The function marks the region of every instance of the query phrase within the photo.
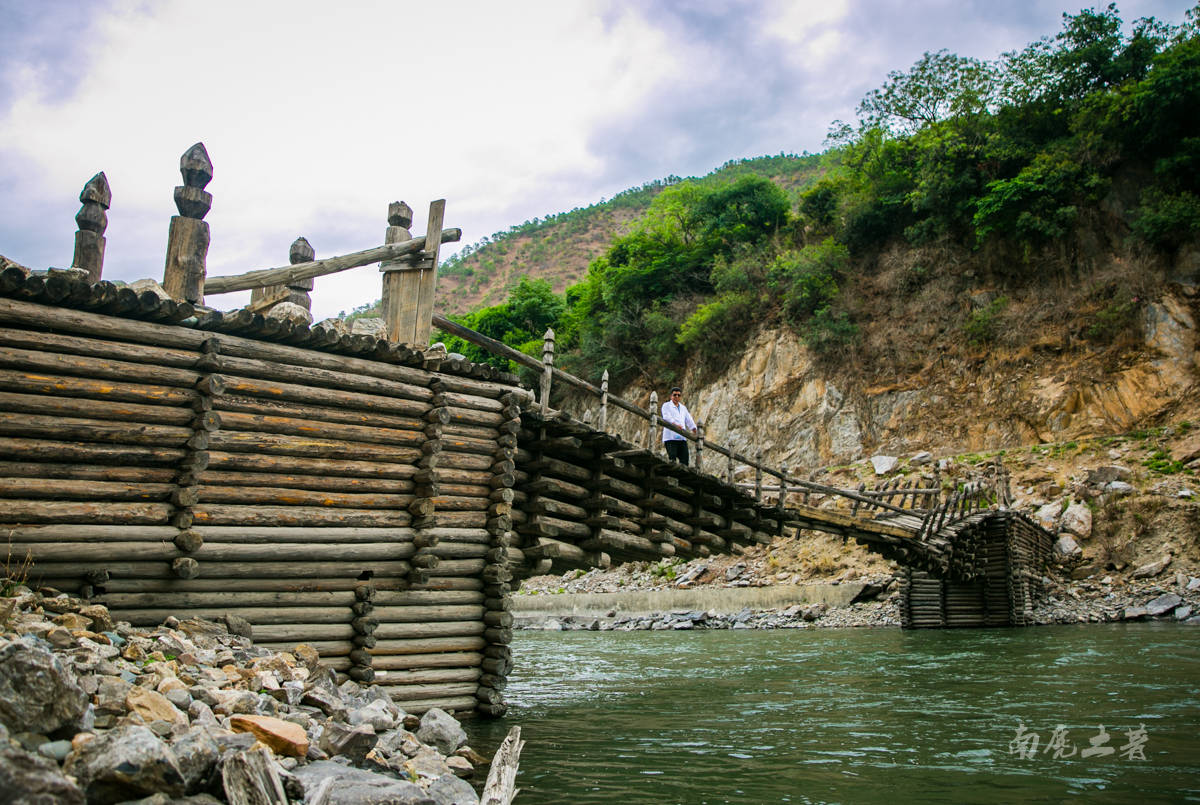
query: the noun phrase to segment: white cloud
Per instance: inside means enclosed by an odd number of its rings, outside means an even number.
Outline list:
[[[904,69],[920,52],[944,47],[984,58],[1058,29],[1059,12],[1043,1],[996,5],[970,0],[914,0],[908,3],[765,0],[707,4],[625,0],[409,3],[385,2],[207,2],[112,0],[88,19],[70,2],[48,2],[39,15],[7,15],[29,29],[0,31],[0,231],[0,253],[37,267],[69,261],[78,191],[94,172],[105,170],[113,188],[105,275],[118,280],[160,275],[179,157],[195,141],[204,141],[215,165],[209,270],[214,276],[285,263],[289,243],[301,233],[326,257],[379,244],[389,201],[404,198],[417,210],[414,232],[424,231],[424,210],[431,198],[447,198],[447,225],[463,227],[467,243],[535,216],[581,206],[666,174],[704,173],[727,159],[819,147],[830,120],[851,115],[859,98],[891,69]],[[367,268],[318,280],[313,309],[320,317],[373,300],[380,293],[378,272]],[[1151,12],[1173,21],[1183,15],[1160,0],[1130,0],[1127,18]],[[236,297],[215,297],[219,305],[235,305]],[[59,41],[46,32],[70,31]]]

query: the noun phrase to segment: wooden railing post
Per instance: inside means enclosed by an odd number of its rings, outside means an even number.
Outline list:
[[[286,302],[298,305],[306,310],[311,310],[311,299],[310,292],[314,286],[314,278],[290,279],[284,284],[265,286],[252,289],[249,308],[253,311],[264,314],[280,303]],[[311,262],[315,259],[315,251],[309,242],[303,237],[298,237],[289,247],[289,263],[294,265]]]
[[[598,424],[598,430],[602,431],[606,431],[608,404],[609,380],[609,373],[607,369],[603,372],[601,380],[600,410]]]
[[[75,235],[75,245],[72,266],[87,271],[89,283],[95,284],[101,280],[106,240],[104,236],[108,222],[106,213],[111,201],[111,192],[104,172],[100,172],[91,178],[82,189],[79,199],[82,205],[75,217],[78,229]]]
[[[778,507],[782,509],[786,505],[787,487],[787,464],[781,464],[780,471],[780,486],[778,503]]]
[[[756,451],[755,462],[755,496],[756,502],[762,503],[762,451],[761,448]]]
[[[421,253],[418,265],[420,269],[414,339],[413,343],[423,348],[429,343],[432,326],[431,322],[436,288],[436,277],[442,231],[444,223],[445,199],[431,201],[427,220],[425,249]]]
[[[413,257],[405,256],[398,259],[382,262],[379,269],[383,274],[381,302],[382,314],[387,330],[387,337],[390,342],[408,342],[414,336],[410,327],[407,333],[403,332],[407,306],[411,308],[410,322],[415,316],[415,306],[419,284],[419,274],[412,270]],[[384,244],[399,243],[413,238],[410,231],[413,211],[403,200],[389,203],[388,214],[388,226],[385,232]]]
[[[655,452],[655,440],[657,427],[658,411],[658,398],[657,391],[652,391],[650,397],[648,408],[649,425],[648,429],[647,448],[651,453]]]
[[[544,418],[548,414],[550,394],[553,371],[555,345],[555,335],[553,329],[548,328],[544,335],[542,362],[543,367],[540,391],[540,403],[541,413]]]
[[[696,457],[695,466],[697,470],[702,470],[703,461],[704,439],[704,434],[705,430],[702,422],[697,421]]]
[[[209,225],[202,220],[212,206],[212,196],[204,190],[213,177],[212,165],[203,143],[197,143],[181,156],[180,169],[185,184],[175,188],[174,198],[179,214],[171,219],[164,273],[163,288],[173,298],[180,298],[193,303],[203,303],[206,258],[210,240]]]
[[[731,486],[734,484],[734,464],[733,451],[731,448],[727,454],[726,477],[726,483]]]

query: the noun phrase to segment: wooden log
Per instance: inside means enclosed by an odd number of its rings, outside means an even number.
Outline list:
[[[422,236],[400,242],[392,243],[345,255],[276,268],[256,270],[237,275],[206,278],[205,291],[211,295],[227,293],[274,285],[288,285],[352,268],[382,261],[393,260],[404,255],[417,253],[424,249],[426,237]],[[442,242],[454,242],[461,238],[461,229],[452,228],[443,230],[440,237]]]
[[[282,613],[279,617],[290,617],[288,610],[341,608],[341,620],[345,621],[351,605],[355,601],[354,593],[348,589],[343,591],[271,592],[221,591],[216,592],[168,591],[154,596],[153,601],[164,608],[190,611],[204,609],[221,609],[226,607],[240,610],[266,607]],[[107,592],[94,597],[93,601],[123,612],[131,609],[144,608],[149,599],[145,593],[119,593]]]
[[[223,486],[244,487],[277,487],[293,490],[303,489],[316,491],[374,493],[412,493],[415,486],[411,480],[362,478],[327,475],[323,476],[258,472],[218,471],[209,469],[204,472],[205,493],[211,488]],[[0,476],[4,474],[0,463]]]
[[[362,442],[350,442],[333,439],[242,431],[221,431],[212,435],[209,446],[212,450],[222,452],[244,452],[350,461],[415,462],[422,456],[420,450],[409,447],[374,445]]]
[[[416,499],[412,494],[391,494],[368,492],[338,492],[334,491],[252,486],[244,487],[206,485],[200,489],[199,498],[204,504],[234,504],[280,506],[315,506],[339,508],[406,510]]]
[[[466,667],[479,668],[484,656],[479,652],[441,652],[434,654],[407,654],[381,655],[373,650],[372,666],[378,670],[408,670],[426,668],[445,668]]]
[[[0,345],[45,353],[59,353],[69,356],[84,356],[139,363],[159,367],[171,367],[179,369],[192,369],[200,356],[195,351],[142,345],[91,337],[72,336],[54,332],[27,330],[0,327]]]
[[[408,526],[412,518],[406,511],[367,509],[339,509],[308,506],[250,506],[215,504],[200,504],[193,508],[196,525],[229,525],[252,526],[266,525],[307,526]]]
[[[389,673],[376,679],[376,684],[387,686],[389,695],[408,713],[422,712],[417,709],[422,703],[426,709],[435,706],[448,711],[461,711],[473,709],[474,701],[473,696],[478,687],[476,682],[421,685],[391,684],[392,675]]]
[[[63,542],[98,542],[139,541],[161,542],[173,540],[180,530],[172,526],[160,525],[97,525],[51,524],[45,525],[11,524],[0,526],[0,533],[5,539],[14,543]]]
[[[374,582],[383,577],[405,577],[412,567],[407,561],[373,561],[361,563],[333,561],[297,562],[287,561],[274,561],[269,570],[292,579],[325,579],[337,576],[355,578],[365,571],[372,572]],[[148,561],[142,562],[113,560],[104,562],[103,568],[109,571],[114,581],[121,579],[173,579],[168,563],[161,561]],[[226,580],[235,579],[261,579],[264,569],[262,561],[248,563],[207,561],[202,565],[201,578]],[[38,568],[38,574],[46,578],[85,577],[88,572],[97,568],[96,563],[64,562],[42,562]],[[291,581],[297,588],[304,585]]]
[[[0,516],[13,523],[27,524],[40,523],[116,523],[134,525],[156,525],[166,523],[174,509],[169,503],[60,501],[5,499],[3,506],[3,512]]]
[[[187,408],[137,404],[31,394],[0,392],[0,412],[6,412],[81,418],[93,420],[107,420],[181,426],[191,426],[197,415]]]
[[[425,425],[423,418],[415,416],[392,415],[330,406],[310,405],[249,397],[232,396],[227,393],[216,400],[213,406],[218,410],[303,420],[314,422],[347,424],[368,428],[391,428],[402,430],[420,431]]]
[[[374,444],[419,447],[427,439],[421,431],[344,424],[235,412],[224,412],[221,417],[222,428],[232,431],[245,431],[304,436]]]
[[[375,635],[378,639],[377,649],[387,641],[461,637],[482,635],[485,628],[481,618],[466,621],[425,623],[417,622],[406,622],[400,623],[382,622],[375,631]]]
[[[118,384],[81,377],[74,377],[16,370],[0,369],[0,386],[8,391],[34,395],[46,395],[46,399],[66,397],[127,403],[170,406],[192,406],[201,396],[193,390],[169,386],[123,382]]]
[[[561,479],[543,475],[539,475],[535,479],[521,485],[521,491],[531,495],[547,494],[560,500],[569,501],[583,501],[592,496],[585,486],[565,481]]]
[[[322,406],[337,406],[390,415],[405,416],[421,416],[428,407],[428,403],[417,400],[310,386],[223,374],[224,393],[238,396]]]
[[[371,653],[377,658],[393,656],[409,656],[420,662],[421,657],[431,658],[459,652],[478,652],[483,650],[487,642],[478,634],[442,637],[395,639],[379,639]]]
[[[486,782],[480,797],[480,805],[510,805],[519,791],[516,784],[520,756],[525,744],[521,737],[521,726],[513,726],[493,757]]]
[[[426,386],[373,376],[307,366],[299,366],[254,358],[246,358],[221,354],[221,372],[247,378],[253,378],[361,393],[376,396],[428,403],[433,399],[433,392]]]
[[[444,685],[477,681],[483,672],[477,667],[471,668],[425,668],[403,669],[383,669],[388,671],[385,684],[392,686],[402,686],[406,690],[414,687],[430,685]]]
[[[383,622],[394,624],[399,623],[433,623],[445,621],[463,621],[482,618],[484,611],[482,605],[462,605],[441,604],[437,605],[377,606],[372,613]]]
[[[389,543],[361,543],[339,544],[333,551],[328,544],[314,543],[255,543],[249,544],[206,542],[190,556],[205,563],[212,561],[237,562],[272,562],[282,555],[288,557],[289,562],[323,562],[334,556],[340,562],[354,562],[363,563],[375,560],[391,561],[410,558],[416,552],[411,542]],[[107,559],[114,558],[124,561],[138,561],[169,560],[178,557],[179,551],[170,543],[137,542],[47,544],[43,543],[23,543],[33,554],[36,561],[53,562],[77,561],[103,564]]]
[[[16,478],[0,477],[0,498],[13,498],[86,501],[166,501],[177,487],[168,483],[128,483],[99,481],[90,479],[64,480],[40,478]]]
[[[295,593],[352,590],[363,583],[357,577],[362,573],[362,569],[343,577],[310,576],[296,579],[288,578],[265,578],[261,575],[268,569],[259,564],[259,576],[249,576],[221,579],[202,577],[185,582],[169,578],[140,578],[114,577],[103,583],[104,593],[158,593],[185,590],[191,592],[276,592]],[[410,580],[403,576],[391,575],[371,576],[371,583],[376,590],[404,590],[410,586]],[[45,576],[46,579],[71,577],[59,577]]]
[[[56,441],[65,440],[88,442],[104,442],[125,445],[158,445],[175,447],[186,444],[195,435],[192,428],[167,425],[157,425],[60,416],[48,416],[0,411],[0,435],[13,436],[19,435],[28,438],[48,438]]]
[[[65,375],[94,379],[101,378],[126,381],[133,383],[192,388],[201,375],[195,372],[151,364],[45,352],[7,347],[0,347],[0,368],[25,371],[42,372],[56,376]]]
[[[250,453],[233,453],[212,451],[208,465],[210,469],[272,473],[289,472],[318,476],[361,477],[404,480],[413,478],[417,470],[411,463],[402,463],[331,459],[286,455],[266,455]]]

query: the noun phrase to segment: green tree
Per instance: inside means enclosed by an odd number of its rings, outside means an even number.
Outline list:
[[[889,73],[884,86],[869,93],[860,104],[857,114],[866,126],[881,128],[897,134],[910,133],[954,116],[980,114],[992,105],[996,84],[995,70],[992,65],[974,58],[964,57],[942,50],[935,53],[926,52],[907,72],[894,71]]]

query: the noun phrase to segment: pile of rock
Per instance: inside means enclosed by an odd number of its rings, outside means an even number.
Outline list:
[[[0,598],[0,801],[38,803],[114,803],[136,800],[146,803],[405,803],[479,805],[479,796],[467,780],[483,759],[466,746],[467,736],[453,716],[434,708],[419,717],[404,712],[380,689],[337,680],[312,648],[301,644],[289,652],[271,652],[211,621],[170,619],[156,629],[136,629],[123,622],[114,623],[106,608],[63,595],[51,597],[21,589],[14,598]]]
[[[837,627],[899,626],[898,596],[894,593],[884,599],[857,603],[831,609],[824,603],[798,604],[783,608],[755,610],[746,607],[735,613],[720,614],[714,610],[678,610],[649,614],[597,617],[563,616],[553,617],[537,616],[517,618],[513,628],[552,631],[600,631],[766,629]]]
[[[1200,577],[1179,573],[1170,580],[1132,578],[1128,580],[1106,576],[1098,580],[1091,579],[1060,582],[1047,578],[1048,595],[1034,609],[1035,623],[1042,624],[1104,623],[1108,622],[1158,620],[1179,622],[1191,625],[1200,625]]]

